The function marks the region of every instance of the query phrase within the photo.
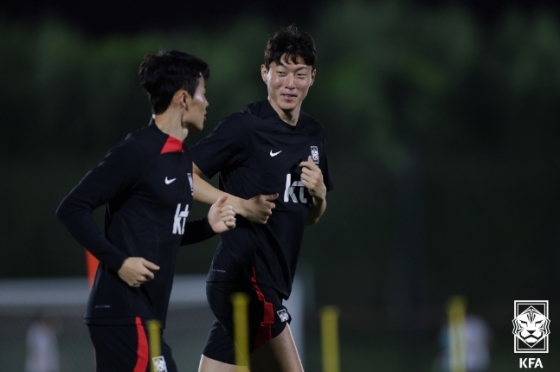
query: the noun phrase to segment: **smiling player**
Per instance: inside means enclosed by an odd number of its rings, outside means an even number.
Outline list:
[[[201,360],[199,372],[235,371],[234,358],[231,293],[243,291],[250,296],[249,320],[251,356],[251,371],[299,371],[303,370],[289,327],[291,316],[283,303],[290,295],[305,226],[316,223],[326,210],[326,193],[333,188],[328,168],[323,126],[300,109],[315,78],[316,51],[313,40],[308,34],[299,32],[294,25],[278,31],[267,43],[264,62],[260,70],[262,79],[267,87],[267,99],[248,105],[239,113],[231,115],[218,125],[211,134],[191,149],[194,163],[195,200],[210,203],[217,198],[227,195],[238,215],[237,228],[222,237],[213,259],[208,276],[207,293],[209,304],[217,320],[211,329]],[[262,202],[269,205],[270,211],[264,215],[255,215],[237,207],[237,200],[246,200],[259,195],[268,195]],[[214,188],[201,178],[203,174],[210,178],[220,172],[220,190]]]

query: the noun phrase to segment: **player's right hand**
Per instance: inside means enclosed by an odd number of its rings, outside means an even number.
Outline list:
[[[272,215],[272,211],[275,207],[275,203],[273,201],[280,195],[277,193],[269,195],[259,195],[254,197],[250,199],[245,202],[245,216],[249,221],[261,224],[265,224],[268,220],[268,218]]]
[[[230,230],[236,227],[236,222],[235,213],[231,205],[226,205],[225,202],[229,195],[224,195],[217,200],[217,202],[212,205],[208,213],[208,221],[212,229],[216,233],[222,233]]]
[[[130,257],[125,259],[121,267],[118,271],[119,277],[124,281],[131,287],[138,287],[143,284],[155,278],[153,271],[159,270],[159,266],[141,257]]]

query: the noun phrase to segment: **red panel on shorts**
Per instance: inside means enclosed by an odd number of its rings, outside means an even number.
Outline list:
[[[149,356],[149,348],[146,334],[140,317],[136,317],[135,323],[137,328],[138,341],[137,356],[137,362],[133,372],[146,372],[148,366]]]
[[[252,285],[257,295],[259,301],[263,302],[263,318],[259,325],[254,345],[253,346],[253,351],[268,341],[272,339],[272,335],[271,328],[274,323],[274,311],[273,304],[267,301],[266,300],[258,285],[256,281],[256,271],[253,266],[253,274],[251,280]]]

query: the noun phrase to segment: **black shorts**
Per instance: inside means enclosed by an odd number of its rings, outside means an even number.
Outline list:
[[[287,309],[282,303],[283,299],[279,293],[271,287],[254,283],[234,283],[224,282],[222,283],[207,283],[207,297],[209,305],[216,319],[210,331],[203,353],[207,357],[225,363],[234,364],[233,320],[231,297],[234,292],[246,292],[249,296],[249,334],[250,350],[253,351],[282,332],[287,324],[291,322],[291,317]]]
[[[96,372],[146,372],[150,371],[149,367],[149,341],[146,327],[142,323],[141,318],[136,318],[136,325],[88,325],[90,335],[95,351]],[[171,353],[171,349],[163,340],[160,333],[161,346],[160,344],[161,355],[153,359],[153,361],[156,372],[177,372],[177,368]]]

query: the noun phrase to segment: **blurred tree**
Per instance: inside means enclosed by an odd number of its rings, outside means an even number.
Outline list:
[[[483,28],[467,10],[456,5],[423,12],[404,1],[347,1],[317,7],[314,25],[306,29],[316,39],[319,58],[317,80],[303,108],[325,124],[336,189],[329,198],[329,212],[307,233],[301,259],[315,264],[318,301],[358,307],[367,314],[373,308],[441,303],[452,294],[463,293],[473,302],[508,301],[515,296],[550,297],[560,276],[556,271],[560,201],[558,197],[560,156],[557,100],[560,96],[560,32],[556,18],[546,13],[526,15],[513,11],[493,28]],[[3,238],[0,259],[1,276],[80,275],[84,273],[83,253],[54,218],[54,210],[61,199],[89,168],[128,132],[148,123],[150,108],[136,78],[137,65],[147,51],[172,48],[188,51],[208,61],[213,71],[208,85],[209,113],[205,131],[188,137],[191,145],[203,137],[225,116],[266,94],[258,72],[265,44],[277,27],[256,14],[237,18],[212,30],[200,28],[91,39],[54,18],[39,24],[21,24],[0,17],[0,80],[0,107],[8,134],[0,137],[0,162],[7,175],[1,184],[0,223]],[[184,252],[178,271],[206,271],[216,239]],[[357,282],[361,291],[349,291]],[[371,326],[356,322],[356,328]]]

